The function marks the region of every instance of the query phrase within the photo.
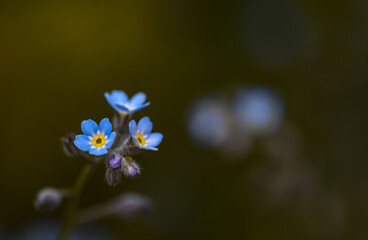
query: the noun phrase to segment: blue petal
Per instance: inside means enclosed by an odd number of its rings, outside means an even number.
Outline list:
[[[108,118],[104,118],[103,121],[102,119],[99,125],[99,129],[101,133],[106,135],[109,136],[110,136],[112,129],[112,125],[109,120]]]
[[[144,104],[139,106],[140,107],[134,106],[136,107],[129,112],[132,113],[133,113],[138,111],[144,108],[145,108],[150,105],[150,102]]]
[[[150,121],[149,117],[145,117],[141,119],[138,124],[138,128],[137,128],[139,132],[143,135],[147,135],[151,133],[153,126],[152,122]]]
[[[82,131],[85,135],[89,136],[93,136],[98,130],[98,126],[97,123],[90,119],[88,120],[83,121],[81,125]]]
[[[108,152],[107,149],[103,148],[94,148],[90,150],[89,153],[89,154],[99,156],[99,155],[103,155],[107,153]]]
[[[117,103],[122,104],[128,102],[128,98],[127,94],[124,91],[114,90],[110,93],[112,94],[106,93],[105,92],[105,97],[109,104],[114,108],[115,108]]]
[[[113,90],[111,94],[113,101],[116,102],[123,103],[128,102],[128,98],[129,99],[127,95],[124,91],[118,90]]]
[[[131,112],[131,110],[127,108],[124,104],[120,104],[119,103],[115,104],[117,110],[118,110],[129,113]]]
[[[158,148],[146,146],[142,146],[141,149],[150,150],[157,151],[158,149]]]
[[[116,110],[122,111],[127,113],[131,113],[130,114],[138,111],[144,108],[145,108],[150,105],[149,101],[148,103],[143,104],[145,105],[140,105],[139,107],[135,106],[132,107],[134,108],[130,108],[130,109],[125,106],[126,105],[120,104],[115,104],[116,108]]]
[[[110,94],[106,92],[104,95],[107,101],[110,105],[111,106],[115,109],[116,108],[115,103],[115,102],[112,97],[111,94]]]
[[[140,92],[136,94],[131,98],[130,103],[131,106],[138,106],[143,104],[146,100],[146,95],[144,93]]]
[[[132,136],[134,136],[137,130],[137,125],[135,121],[136,120],[131,120],[129,123],[129,131]]]
[[[113,143],[116,136],[116,132],[112,132],[108,138],[107,138],[105,146],[107,148],[111,147],[111,146]]]
[[[77,135],[75,140],[74,141],[75,146],[81,150],[84,151],[89,151],[92,145],[91,141],[88,136],[82,135]]]
[[[163,138],[163,135],[160,133],[152,133],[148,138],[145,143],[146,143],[146,145],[150,147],[154,147],[158,146],[161,142]]]

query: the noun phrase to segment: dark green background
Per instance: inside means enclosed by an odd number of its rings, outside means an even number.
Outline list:
[[[97,121],[114,113],[103,97],[105,91],[120,89],[131,95],[139,91],[147,93],[151,106],[135,115],[135,119],[148,115],[154,123],[154,130],[165,134],[159,152],[146,152],[137,158],[143,167],[142,176],[134,180],[126,179],[117,188],[110,188],[104,183],[103,168],[98,172],[86,192],[82,206],[97,203],[128,190],[138,192],[153,198],[157,206],[147,219],[131,223],[108,218],[105,223],[126,238],[147,239],[368,239],[367,114],[366,107],[368,40],[368,3],[364,0],[346,0],[324,1],[311,0],[291,1],[178,1],[0,1],[0,77],[1,81],[0,220],[11,229],[16,229],[26,222],[42,216],[34,211],[32,205],[36,192],[44,186],[66,187],[72,184],[83,164],[83,160],[68,158],[63,154],[60,138],[70,132],[80,133],[80,121],[91,118]],[[242,159],[230,161],[218,152],[196,148],[191,142],[186,131],[186,113],[192,101],[203,94],[221,90],[228,91],[245,84],[261,84],[277,90],[284,98],[287,111],[287,122],[296,127],[302,138],[300,158],[295,159],[302,172],[307,168],[312,179],[311,195],[300,202],[300,196],[294,193],[282,195],[282,200],[274,202],[265,192],[272,187],[272,178],[267,178],[278,170],[268,157],[263,144],[257,141],[249,154]],[[255,170],[267,169],[263,184],[254,184],[252,177]],[[293,184],[293,178],[286,178],[287,183]],[[296,192],[306,192],[303,187]],[[281,151],[289,151],[288,146]]]

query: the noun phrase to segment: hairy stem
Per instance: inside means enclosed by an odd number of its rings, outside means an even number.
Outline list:
[[[83,190],[89,181],[91,177],[95,171],[98,165],[97,163],[87,163],[84,167],[80,173],[73,189],[72,190],[72,195],[66,207],[65,215],[63,221],[63,225],[57,236],[56,240],[68,240],[71,234],[76,223],[77,210]]]

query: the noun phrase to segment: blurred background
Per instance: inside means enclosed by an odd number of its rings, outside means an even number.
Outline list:
[[[311,0],[163,1],[0,1],[0,36],[1,122],[2,130],[0,158],[0,239],[47,239],[47,237],[28,237],[58,224],[60,213],[41,214],[34,211],[33,204],[37,191],[46,186],[67,187],[73,184],[84,163],[82,159],[67,157],[63,152],[60,138],[69,133],[79,134],[81,121],[89,118],[99,121],[105,117],[113,118],[113,111],[104,98],[103,93],[115,89],[125,90],[130,96],[139,91],[146,92],[151,106],[133,116],[136,120],[149,115],[154,124],[154,130],[165,134],[159,152],[146,152],[136,157],[142,168],[142,175],[134,179],[126,179],[116,188],[109,188],[104,180],[104,168],[98,171],[84,194],[81,207],[91,206],[126,192],[136,192],[152,199],[154,207],[147,215],[133,219],[107,218],[96,223],[99,227],[91,226],[97,239],[295,239],[368,239],[367,111],[368,43],[368,2],[364,0],[346,0],[324,1]]]

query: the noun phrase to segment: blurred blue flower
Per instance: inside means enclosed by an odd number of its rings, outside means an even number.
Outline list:
[[[135,121],[135,120],[130,121],[129,126],[129,131],[134,141],[133,142],[137,147],[141,149],[152,150],[156,151],[159,150],[155,147],[157,146],[161,143],[163,136],[161,133],[151,133],[153,126],[152,122],[150,121],[149,117],[143,117],[138,123],[138,127],[137,125]]]
[[[196,101],[190,109],[189,114],[188,123],[187,127],[190,135],[200,146],[205,147],[216,147],[223,143],[227,139],[229,135],[230,127],[230,119],[227,102],[223,100],[217,96],[212,97],[207,97]]]
[[[36,219],[29,222],[11,232],[7,238],[2,238],[0,239],[15,240],[37,240],[52,239],[56,239],[57,233],[61,226],[60,222],[54,219],[45,218],[47,219]],[[98,240],[102,239],[107,240],[112,240],[121,239],[110,229],[102,225],[98,224],[92,224],[88,223],[78,226],[77,226],[70,239],[71,240]]]
[[[125,114],[131,114],[140,110],[150,105],[150,102],[144,103],[146,100],[146,96],[144,93],[140,92],[136,94],[130,99],[128,98],[127,94],[123,91],[118,90],[114,90],[110,93],[112,94],[106,92],[105,97],[108,102],[114,109],[120,113]]]
[[[76,136],[74,143],[80,150],[85,151],[89,151],[89,154],[98,156],[106,154],[108,152],[107,150],[113,143],[116,136],[116,132],[112,132],[112,125],[107,117],[100,122],[99,126],[91,119],[83,121],[81,125],[82,130],[85,135],[80,135]]]
[[[278,130],[283,122],[284,114],[284,108],[282,100],[275,94],[270,90],[266,88],[259,87],[248,90],[243,90],[238,93],[235,99],[234,108],[235,120],[237,127],[248,135],[258,136],[262,136],[271,134]]]

